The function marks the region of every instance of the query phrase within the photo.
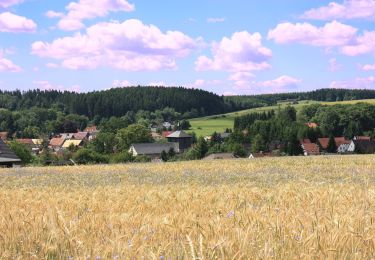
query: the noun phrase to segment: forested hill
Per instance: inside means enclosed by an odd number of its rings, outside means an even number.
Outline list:
[[[179,87],[129,87],[127,88],[116,88],[108,90],[85,93],[61,92],[53,90],[49,91],[35,90],[31,90],[26,92],[16,91],[0,91],[0,108],[4,108],[12,111],[28,109],[32,107],[47,108],[55,108],[68,114],[76,114],[88,116],[90,118],[97,116],[101,117],[122,116],[129,111],[134,111],[145,110],[150,111],[161,110],[167,107],[173,108],[178,112],[182,114],[195,110],[195,114],[202,115],[210,115],[223,113],[233,110],[224,101],[223,97],[217,95],[203,90],[190,89]]]
[[[258,107],[265,106],[275,105],[278,101],[293,100],[309,100],[330,102],[333,101],[358,100],[369,99],[375,99],[375,90],[339,89],[321,89],[318,90],[307,92],[283,93],[277,94],[251,95],[247,96],[246,95],[240,96],[231,96],[225,97],[225,101],[233,107],[245,109]]]

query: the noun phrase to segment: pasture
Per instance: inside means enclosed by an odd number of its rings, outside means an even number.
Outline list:
[[[162,164],[131,164],[125,165],[0,169],[0,259],[168,259],[323,259],[355,259],[375,257],[375,155],[362,156],[293,157],[244,160],[185,162]]]
[[[372,104],[375,104],[375,99],[369,99],[365,100],[354,100],[350,101],[328,102],[306,101],[299,101],[299,103],[294,105],[289,102],[280,102],[278,105],[251,109],[244,110],[236,112],[225,114],[220,115],[210,116],[189,120],[192,127],[191,126],[190,132],[195,132],[199,136],[206,136],[210,135],[215,132],[222,133],[228,128],[233,128],[234,120],[235,117],[251,113],[258,112],[262,112],[272,110],[277,110],[280,106],[280,108],[284,108],[289,105],[295,107],[297,111],[303,107],[309,105],[319,103],[325,105],[335,105],[340,104],[345,105],[352,104],[356,104],[360,102],[364,102]]]

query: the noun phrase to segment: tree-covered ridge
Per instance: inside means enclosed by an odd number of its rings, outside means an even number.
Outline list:
[[[140,110],[152,111],[159,110],[169,107],[180,113],[198,112],[199,116],[218,114],[230,111],[233,109],[225,103],[223,97],[217,95],[203,90],[182,88],[183,87],[142,87],[117,88],[103,91],[97,91],[85,93],[63,92],[52,90],[47,91],[37,90],[30,90],[25,92],[17,91],[0,91],[0,108],[8,109],[12,111],[29,109],[33,107],[46,108],[54,108],[67,114],[77,114],[86,116],[90,118],[97,116],[101,117],[122,116],[130,111],[137,112]]]
[[[231,104],[232,107],[240,108],[245,109],[258,107],[263,106],[269,106],[277,104],[277,102],[281,101],[290,100],[309,100],[330,102],[337,101],[353,100],[374,99],[375,97],[375,90],[339,89],[321,89],[308,92],[302,92],[286,93],[274,94],[252,95],[232,96],[228,96],[224,98],[226,102]]]

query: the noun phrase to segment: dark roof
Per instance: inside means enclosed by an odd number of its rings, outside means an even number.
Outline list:
[[[171,134],[166,137],[168,138],[192,138],[192,136],[183,131],[176,131]]]
[[[205,160],[210,160],[227,159],[233,159],[238,158],[232,153],[213,153],[215,154],[208,155],[208,156],[203,159]]]
[[[161,154],[163,151],[168,152],[171,148],[175,149],[176,152],[177,150],[177,148],[175,143],[161,143],[163,144],[157,143],[140,143],[138,144],[132,144],[132,146],[139,155],[146,155]]]
[[[371,154],[375,153],[375,141],[369,140],[354,140],[355,148],[357,152]]]
[[[0,163],[13,162],[21,162],[20,158],[7,146],[1,138],[0,141]]]

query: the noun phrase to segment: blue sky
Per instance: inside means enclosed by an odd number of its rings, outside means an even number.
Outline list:
[[[375,0],[318,1],[296,0],[254,0],[250,1],[240,0],[163,1],[129,0],[76,0],[72,1],[24,0],[0,0],[0,88],[4,90],[41,88],[78,91],[82,92],[135,85],[161,85],[200,88],[224,95],[268,93],[309,90],[328,87],[345,88],[364,88],[375,89],[375,59]]]

